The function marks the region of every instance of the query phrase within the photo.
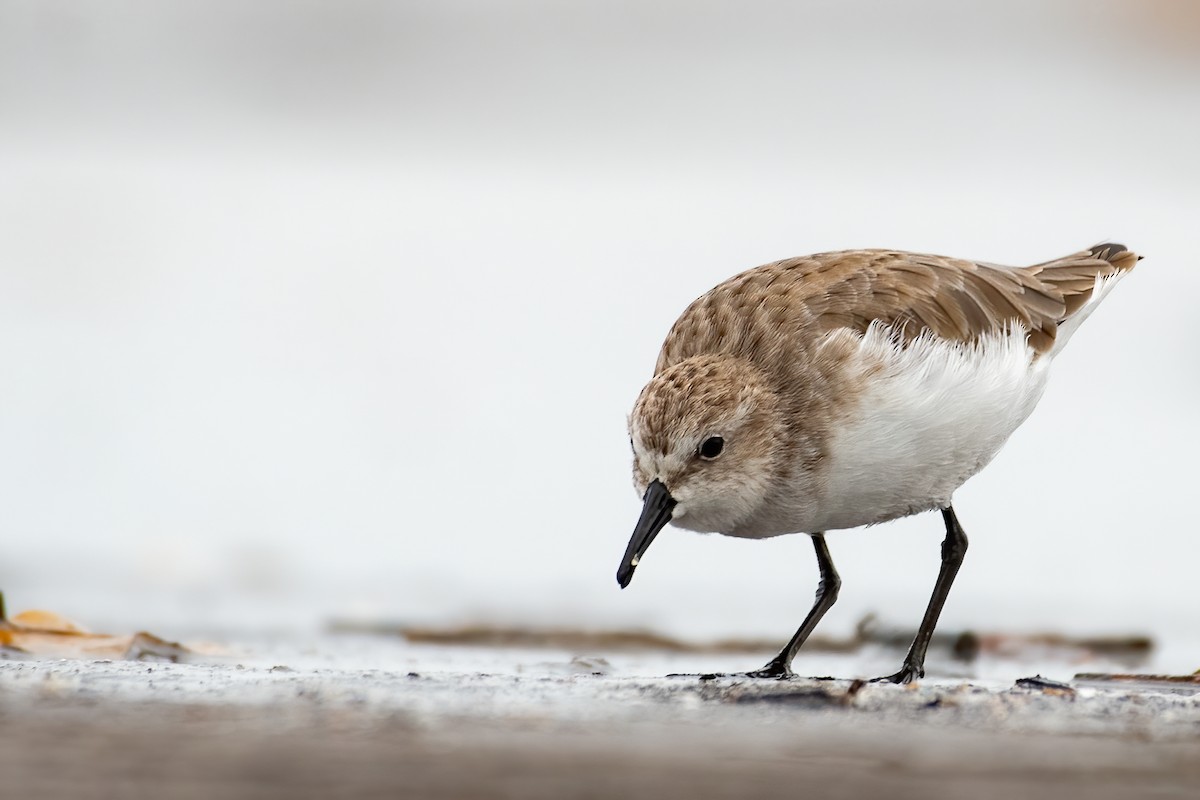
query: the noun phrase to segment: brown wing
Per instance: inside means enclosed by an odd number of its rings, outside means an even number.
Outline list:
[[[1119,244],[1105,243],[1073,255],[1025,268],[1021,271],[1048,285],[1063,295],[1065,303],[1065,312],[1060,322],[1076,313],[1091,297],[1097,276],[1104,276],[1131,270],[1141,257]]]
[[[894,327],[909,340],[925,330],[950,340],[971,341],[1016,322],[1027,330],[1030,344],[1039,354],[1051,349],[1059,323],[1079,309],[1091,294],[1096,277],[1130,269],[1138,258],[1120,245],[1106,244],[1056,260],[1025,268],[1011,268],[953,258],[885,250],[841,251],[785,260],[757,267],[731,278],[695,301],[674,325],[663,346],[656,372],[693,355],[715,352],[749,356],[771,346],[802,346],[817,339],[813,334],[843,327],[863,333],[873,321]]]

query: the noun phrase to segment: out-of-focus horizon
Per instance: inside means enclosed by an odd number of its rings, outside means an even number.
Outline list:
[[[1191,632],[1198,544],[1192,512],[1200,376],[1195,229],[1200,207],[1200,24],[1186,2],[831,3],[269,2],[0,2],[0,584],[13,607],[46,606],[95,624],[158,626],[163,631],[320,625],[332,618],[530,621],[597,627],[640,625],[689,636],[788,635],[806,611],[817,570],[803,536],[749,543],[667,529],[623,594],[612,577],[639,507],[630,484],[624,416],[651,369],[664,333],[690,300],[733,273],[773,259],[838,248],[884,246],[1025,265],[1113,239],[1147,256],[1066,348],[1042,404],[994,463],[955,498],[972,546],[943,617],[945,626]],[[845,587],[824,629],[847,630],[867,609],[916,625],[936,574],[940,521],[928,516],[828,538]]]

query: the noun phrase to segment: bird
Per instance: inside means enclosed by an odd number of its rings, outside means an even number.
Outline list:
[[[825,532],[868,526],[924,512],[940,510],[945,528],[939,573],[923,619],[899,671],[874,680],[905,684],[924,677],[927,647],[969,543],[952,505],[953,492],[988,464],[1041,398],[1051,363],[1084,320],[1141,258],[1121,244],[1105,243],[1050,261],[1021,268],[897,250],[846,250],[776,261],[737,274],[693,301],[672,326],[660,350],[652,378],[640,392],[628,418],[634,485],[643,505],[616,576],[623,590],[658,533],[666,526],[749,539],[799,533],[811,536],[820,575],[815,601],[796,633],[764,667],[744,674],[753,678],[791,678],[793,657],[837,598],[841,583],[825,540]]]

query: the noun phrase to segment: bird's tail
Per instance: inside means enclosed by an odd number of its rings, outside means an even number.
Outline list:
[[[1086,250],[1058,259],[1028,267],[1023,270],[1062,295],[1065,306],[1064,316],[1059,321],[1054,344],[1048,355],[1056,355],[1080,325],[1116,284],[1141,258],[1121,244],[1103,243]]]

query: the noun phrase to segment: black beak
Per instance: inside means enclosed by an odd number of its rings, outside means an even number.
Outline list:
[[[620,566],[617,573],[617,580],[621,588],[625,588],[631,581],[634,571],[641,558],[657,534],[671,519],[676,502],[671,496],[663,483],[656,479],[648,487],[644,496],[644,506]]]

